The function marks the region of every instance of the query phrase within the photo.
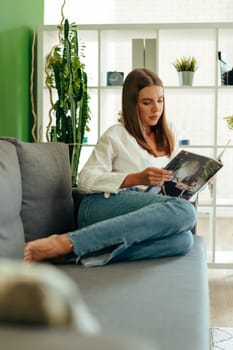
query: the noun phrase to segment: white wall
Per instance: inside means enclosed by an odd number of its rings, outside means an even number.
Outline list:
[[[194,22],[233,22],[233,0],[144,0],[140,2],[133,0],[66,0],[66,4],[64,9],[65,17],[78,24],[111,23],[157,23]],[[57,24],[61,21],[60,9],[64,0],[44,0],[44,24]]]

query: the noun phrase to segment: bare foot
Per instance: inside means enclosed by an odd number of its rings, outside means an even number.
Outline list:
[[[24,261],[27,262],[39,261],[48,259],[64,255],[69,253],[73,251],[72,243],[70,239],[68,234],[55,235],[55,234],[45,238],[40,239],[32,241],[25,244],[24,253]]]

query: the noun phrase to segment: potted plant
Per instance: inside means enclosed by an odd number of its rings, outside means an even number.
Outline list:
[[[47,141],[56,142],[63,142],[69,144],[72,184],[73,188],[77,186],[77,177],[80,154],[82,146],[85,130],[89,131],[88,124],[90,119],[89,98],[87,90],[87,75],[85,71],[85,66],[81,61],[79,53],[79,47],[77,29],[75,24],[70,24],[66,18],[63,26],[62,22],[59,27],[59,32],[60,44],[53,47],[46,59],[46,85],[49,90],[51,106],[49,114],[49,122],[46,134]],[[54,87],[57,92],[57,101],[53,103],[52,95]]]
[[[193,83],[193,79],[194,73],[198,67],[196,58],[193,56],[191,57],[183,57],[179,59],[175,59],[177,60],[173,63],[173,65],[177,71],[178,72],[179,80],[181,86],[186,85],[192,85]]]
[[[231,116],[228,116],[224,118],[226,121],[229,129],[232,130],[233,130],[233,115],[229,115]]]

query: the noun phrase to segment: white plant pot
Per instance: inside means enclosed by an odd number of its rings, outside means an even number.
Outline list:
[[[180,71],[182,72],[178,72],[180,86],[192,86],[193,83],[194,73],[193,71]]]

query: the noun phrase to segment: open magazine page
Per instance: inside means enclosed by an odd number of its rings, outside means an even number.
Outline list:
[[[173,177],[172,181],[165,182],[161,189],[161,192],[166,195],[182,197],[182,198],[189,199],[195,194],[207,183],[209,179],[213,177],[216,173],[223,165],[222,163],[217,160],[197,154],[182,150],[166,167],[166,169],[173,170]]]
[[[167,164],[166,169],[173,171],[173,177],[171,181],[165,182],[161,189],[160,193],[164,195],[175,196],[183,198],[188,200],[201,190],[200,189],[217,173],[217,171],[224,165],[218,160],[183,150],[178,153],[176,157],[174,158]]]

